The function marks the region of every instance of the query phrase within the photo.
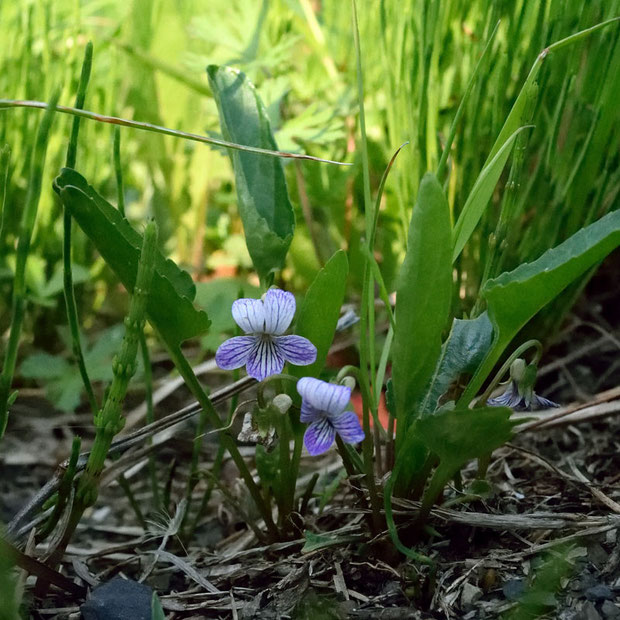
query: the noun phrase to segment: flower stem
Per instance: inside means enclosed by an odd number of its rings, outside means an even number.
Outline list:
[[[254,480],[229,430],[225,429],[220,434],[220,440],[233,459],[259,511],[265,522],[270,538],[276,541],[279,537],[279,532],[274,522],[268,505],[261,493],[260,489]],[[174,349],[170,347],[169,352],[173,362],[190,390],[198,401],[201,407],[199,426],[205,427],[207,416],[214,429],[221,429],[221,421],[210,400],[196,376],[191,366],[181,352],[180,348]],[[201,434],[196,435],[195,450],[194,454],[199,454],[202,438]],[[197,474],[197,464],[193,458],[190,479],[194,479]]]
[[[496,374],[485,391],[476,403],[482,406],[486,406],[486,403],[494,389],[502,379],[505,374],[510,368],[513,362],[524,353],[528,349],[533,347],[537,350],[534,355],[533,363],[537,365],[542,355],[542,346],[539,340],[532,339],[519,346],[509,357],[504,363],[500,369]]]

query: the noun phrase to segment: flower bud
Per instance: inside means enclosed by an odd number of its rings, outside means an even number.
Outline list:
[[[292,404],[292,399],[286,394],[279,394],[274,397],[272,401],[272,405],[282,414],[286,414],[290,408]]]
[[[346,376],[341,379],[340,384],[352,390],[355,388],[356,384],[355,378],[351,376]]]

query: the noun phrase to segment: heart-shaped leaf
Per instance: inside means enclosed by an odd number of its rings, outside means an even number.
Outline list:
[[[421,413],[432,413],[438,408],[439,400],[462,373],[474,373],[490,349],[493,338],[493,327],[487,313],[485,312],[475,319],[469,320],[454,319],[451,331],[447,341],[443,344],[440,357],[437,362],[429,387],[420,408]]]

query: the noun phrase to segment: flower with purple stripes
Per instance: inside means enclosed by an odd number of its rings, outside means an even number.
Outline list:
[[[347,386],[330,384],[314,378],[306,377],[299,380],[297,384],[297,390],[302,397],[300,421],[309,424],[304,436],[304,443],[309,453],[314,456],[321,454],[328,450],[335,439],[337,433],[345,443],[354,444],[363,440],[365,436],[355,413],[346,409],[350,401],[351,389]]]
[[[215,358],[218,367],[225,370],[230,370],[246,366],[247,374],[260,381],[271,375],[280,373],[286,361],[299,366],[312,364],[316,359],[317,349],[308,339],[294,335],[283,335],[290,324],[295,313],[296,306],[293,294],[279,289],[270,289],[262,299],[245,298],[236,300],[232,306],[232,314],[235,321],[247,335],[227,339],[218,349]]]

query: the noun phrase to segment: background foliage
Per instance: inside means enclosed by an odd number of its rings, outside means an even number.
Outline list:
[[[353,162],[353,169],[308,162],[283,163],[297,224],[283,277],[288,287],[302,292],[337,248],[348,250],[350,296],[361,292],[362,262],[360,243],[364,228],[361,167],[355,143],[358,121],[351,15],[340,0],[235,0],[191,1],[48,0],[41,2],[2,2],[0,12],[4,35],[0,55],[0,97],[47,101],[56,87],[62,86],[60,104],[72,104],[87,40],[95,42],[94,64],[85,109],[198,133],[219,134],[217,108],[205,70],[208,64],[228,64],[248,74],[263,101],[279,148]],[[563,0],[542,2],[445,0],[441,2],[379,0],[359,5],[372,187],[375,191],[388,160],[399,145],[408,140],[387,181],[377,233],[376,254],[388,291],[394,290],[396,272],[404,254],[411,210],[424,172],[436,168],[443,144],[473,69],[498,20],[500,24],[464,110],[453,148],[447,192],[450,216],[454,224],[535,58],[549,43],[619,14],[620,2],[612,0],[579,3]],[[615,207],[620,186],[618,166],[619,112],[613,95],[620,91],[620,29],[613,26],[545,59],[521,121],[535,128],[522,132],[483,218],[455,265],[456,291],[451,312],[458,317],[471,314],[480,283],[539,255]],[[190,270],[200,290],[216,276],[231,275],[257,285],[244,241],[230,161],[221,150],[160,135],[122,128],[121,156],[128,218],[138,227],[151,215],[158,219],[162,252]],[[66,350],[61,282],[62,210],[50,184],[62,164],[72,118],[57,114],[53,128],[27,278],[30,305],[25,330],[35,350],[53,353]],[[5,195],[0,238],[0,330],[7,330],[17,227],[26,196],[32,141],[41,112],[22,110],[0,110],[0,145],[11,145],[7,170],[0,170],[0,198]],[[83,233],[74,234],[74,270],[80,318],[92,341],[100,329],[116,323],[127,309],[127,297]],[[103,197],[116,203],[111,125],[82,121],[77,167]],[[577,284],[536,320],[549,333],[580,288]],[[217,294],[231,300],[239,293],[237,285],[218,285]],[[222,339],[212,333],[202,343],[212,351]],[[23,374],[37,372],[32,359]]]

